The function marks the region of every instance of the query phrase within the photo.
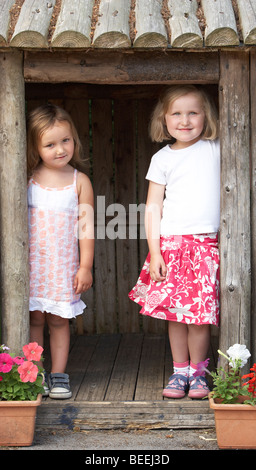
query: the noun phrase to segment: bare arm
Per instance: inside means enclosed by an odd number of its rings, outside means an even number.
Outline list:
[[[92,185],[88,177],[82,173],[78,173],[77,185],[79,205],[79,217],[78,230],[80,254],[80,267],[75,277],[74,286],[76,294],[86,291],[92,286],[92,269],[94,253],[94,201]]]
[[[149,186],[147,200],[146,204],[145,219],[145,227],[149,249],[151,257],[150,266],[150,275],[153,281],[164,281],[166,274],[166,266],[162,257],[160,250],[160,225],[162,214],[165,186],[150,181]]]

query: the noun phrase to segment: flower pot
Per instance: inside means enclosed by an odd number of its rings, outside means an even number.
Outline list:
[[[216,432],[218,447],[221,449],[256,449],[256,406],[243,404],[217,404],[209,394],[209,400],[210,408],[214,410]]]
[[[33,401],[0,401],[0,446],[29,446],[33,443],[37,407],[41,404],[42,396],[38,394],[37,400]]]

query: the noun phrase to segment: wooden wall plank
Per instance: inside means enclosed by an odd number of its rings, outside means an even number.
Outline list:
[[[205,42],[206,46],[218,46],[235,45],[239,45],[239,40],[234,12],[231,0],[201,0],[202,5],[204,14],[206,20],[205,37]]]
[[[116,296],[116,273],[115,250],[115,240],[108,238],[106,231],[106,213],[107,209],[114,201],[114,176],[113,143],[112,102],[110,99],[96,99],[92,101],[92,143],[93,165],[93,183],[95,198],[95,217],[96,225],[95,258],[94,262],[95,268],[95,275],[94,286],[95,296],[96,330],[99,333],[113,333],[118,331]]]
[[[152,142],[149,135],[149,124],[152,112],[157,101],[153,96],[152,99],[139,99],[137,105],[137,131],[138,135],[137,139],[138,171],[138,204],[145,205],[147,197],[148,186],[148,182],[145,178],[149,167],[150,161],[154,153],[158,151],[161,145]],[[143,315],[140,319],[143,325],[143,331],[150,333],[158,333],[166,331],[166,322],[148,317]],[[148,253],[148,247],[144,225],[144,216],[140,215],[139,221],[141,225],[140,231],[139,248],[139,273]],[[142,307],[138,306],[138,313],[141,308]]]
[[[49,27],[53,11],[55,4],[55,0],[50,2],[45,2],[38,4],[38,2],[34,0],[26,0],[22,5],[19,17],[15,27],[14,33],[11,39],[11,47],[27,47],[31,48],[38,47],[48,47],[48,39]]]
[[[130,3],[125,0],[101,0],[99,7],[98,20],[95,28],[93,40],[93,44],[95,47],[108,48],[129,47],[131,44],[129,34],[129,23]]]
[[[61,8],[60,13],[58,16],[56,27],[51,40],[52,47],[89,47],[91,43],[90,33],[91,35],[91,23],[92,11],[94,3],[94,0],[87,0],[86,3],[82,0],[66,0],[61,3]]]
[[[170,11],[171,17],[169,21],[170,28],[171,32],[171,45],[174,47],[188,47],[194,48],[203,46],[203,40],[202,35],[196,15],[198,4],[196,0],[179,0],[179,2],[172,0],[168,0],[168,6]]]
[[[77,95],[70,98],[67,94],[68,97],[62,96],[62,102],[57,103],[55,98],[55,104],[58,104],[63,107],[68,111],[72,118],[76,127],[83,149],[83,155],[85,162],[85,172],[90,178],[90,136],[89,113],[89,104],[88,100]],[[81,296],[86,305],[86,308],[83,314],[78,316],[76,320],[76,328],[78,334],[83,334],[85,332],[90,334],[95,333],[95,323],[94,300],[94,289],[91,288]]]
[[[136,204],[136,157],[135,134],[136,110],[134,101],[126,100],[115,100],[114,105],[114,128],[115,150],[115,197],[117,216],[116,214],[117,227],[118,231],[116,241],[117,277],[118,320],[120,332],[134,332],[139,331],[139,320],[136,306],[128,297],[128,293],[132,285],[136,282],[138,270],[138,239],[130,239],[129,232],[129,220],[130,204]]]
[[[133,43],[133,47],[166,47],[168,43],[167,33],[165,27],[163,19],[161,14],[162,4],[162,0],[136,0],[135,10],[136,26],[135,39]]]
[[[1,177],[0,200],[1,209],[0,222],[1,276],[1,309],[2,321],[1,342],[9,346],[14,354],[21,354],[23,345],[29,341],[29,279],[28,246],[27,201],[26,147],[25,104],[25,93],[23,73],[23,53],[16,51],[12,53],[0,54],[0,173]]]
[[[220,134],[222,158],[221,195],[220,251],[221,261],[221,313],[220,336],[220,348],[223,352],[235,343],[250,345],[250,318],[251,296],[250,225],[250,149],[249,106],[249,57],[247,52],[226,52],[222,51],[220,57],[220,91],[219,95],[220,103]]]

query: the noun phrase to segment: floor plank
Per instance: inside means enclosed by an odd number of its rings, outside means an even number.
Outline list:
[[[106,334],[91,336],[72,336],[67,372],[69,373],[73,397],[69,400],[53,400],[49,398],[44,399],[38,410],[37,425],[51,427],[87,429],[139,428],[185,428],[210,427],[214,425],[214,416],[209,407],[208,400],[192,400],[186,397],[180,400],[163,399],[162,390],[172,372],[171,352],[167,335],[135,333],[127,334]],[[210,351],[210,365],[212,369],[216,363],[217,338],[212,338],[212,343]],[[49,347],[46,343],[45,351],[49,357]],[[50,361],[46,356],[45,365],[49,367]]]
[[[143,334],[131,333],[122,335],[122,339],[110,379],[109,386],[105,398],[106,401],[120,401],[133,400],[134,396],[137,377],[141,353],[141,349],[143,341]]]
[[[136,387],[135,396],[135,401],[146,400],[161,400],[164,380],[164,371],[165,347],[165,337],[156,335],[146,335],[144,339],[138,376]]]
[[[104,401],[110,378],[112,372],[121,338],[121,335],[101,335],[98,342],[97,347],[92,356],[90,362],[86,371],[79,391],[76,398],[77,401]]]

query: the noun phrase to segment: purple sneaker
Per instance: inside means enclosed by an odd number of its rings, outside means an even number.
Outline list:
[[[163,392],[163,396],[169,398],[183,398],[188,388],[188,378],[180,374],[175,373],[170,376],[167,386],[164,388]]]

